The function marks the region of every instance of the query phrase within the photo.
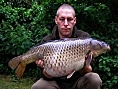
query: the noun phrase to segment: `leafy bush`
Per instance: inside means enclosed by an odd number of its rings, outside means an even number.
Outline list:
[[[0,43],[1,41],[0,48],[0,58],[2,59],[0,65],[1,65],[0,69],[0,73],[4,73],[5,70],[7,70],[6,73],[8,73],[9,72],[7,66],[6,66],[9,60],[15,56],[19,55],[25,52],[30,48],[35,45],[39,43],[42,38],[43,37],[48,34],[49,34],[49,31],[45,26],[43,22],[43,17],[45,13],[43,9],[43,6],[40,5],[40,7],[36,2],[30,9],[22,8],[14,8],[10,5],[5,6],[1,6],[0,11],[0,15],[2,16],[0,26],[1,27],[0,32]]]
[[[114,23],[110,23],[112,24],[109,24],[107,28],[108,28],[105,35],[104,36],[104,33],[102,37],[102,32],[99,36],[97,33],[95,33],[91,36],[101,39],[103,39],[110,45],[111,49],[108,53],[104,54],[97,58],[96,59],[95,63],[93,64],[94,68],[94,71],[98,73],[98,75],[99,73],[103,81],[103,88],[106,89],[110,89],[112,86],[112,89],[117,89],[118,79],[118,73],[117,71],[118,67],[118,63],[117,58],[118,60],[118,54],[117,56],[118,52],[118,48],[117,50],[118,46],[118,41],[117,37],[118,37],[116,34],[118,31],[118,24]]]

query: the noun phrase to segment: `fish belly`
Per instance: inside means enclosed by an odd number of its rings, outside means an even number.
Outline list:
[[[49,53],[52,55],[47,54],[46,56],[45,54],[43,61],[44,59],[44,68],[48,75],[49,74],[50,76],[57,77],[64,76],[68,75],[74,71],[78,71],[79,70],[83,67],[85,59],[85,54],[82,52],[84,51],[78,52],[78,49],[76,48],[71,48],[71,52],[70,49],[63,49],[67,47],[61,48],[61,47],[59,48],[63,50],[60,51],[58,50],[53,53]]]

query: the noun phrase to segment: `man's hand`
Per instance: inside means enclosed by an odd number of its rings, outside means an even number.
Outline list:
[[[80,71],[79,69],[79,73],[83,75],[84,74],[88,73],[92,71],[92,67],[91,66],[87,66],[85,65]]]
[[[42,68],[44,68],[44,62],[41,60],[36,60],[36,62],[34,63],[38,64],[36,65]],[[53,78],[53,77],[47,74],[45,70],[46,69],[43,69],[43,73],[45,77],[49,78]]]
[[[42,60],[36,60],[36,62],[34,63],[38,64],[36,65],[42,68],[44,68],[44,64]]]

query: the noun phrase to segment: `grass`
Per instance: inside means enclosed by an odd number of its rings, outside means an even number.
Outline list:
[[[31,89],[31,87],[34,82],[31,78],[27,78],[17,79],[13,78],[12,76],[0,75],[0,89]]]

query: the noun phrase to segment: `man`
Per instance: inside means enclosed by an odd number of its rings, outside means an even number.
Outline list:
[[[101,80],[98,74],[91,72],[92,70],[91,66],[86,66],[86,61],[85,64],[83,68],[79,71],[74,73],[72,77],[68,79],[67,80],[66,76],[61,77],[57,78],[54,78],[46,73],[44,69],[43,71],[43,78],[39,79],[37,82],[32,85],[32,89],[100,89],[102,81]],[[83,38],[81,37],[87,38],[92,37],[89,34],[83,31],[77,30],[76,26],[75,28],[76,21],[75,12],[72,6],[71,6],[67,4],[63,4],[63,5],[58,8],[60,9],[58,9],[55,17],[55,21],[56,25],[53,30],[51,34],[48,36],[44,37],[41,43],[41,44],[45,42],[47,42],[51,40],[55,40],[65,38]],[[39,66],[43,68],[43,61],[39,60],[38,61],[37,59],[36,64]],[[86,57],[85,59],[87,59]]]

